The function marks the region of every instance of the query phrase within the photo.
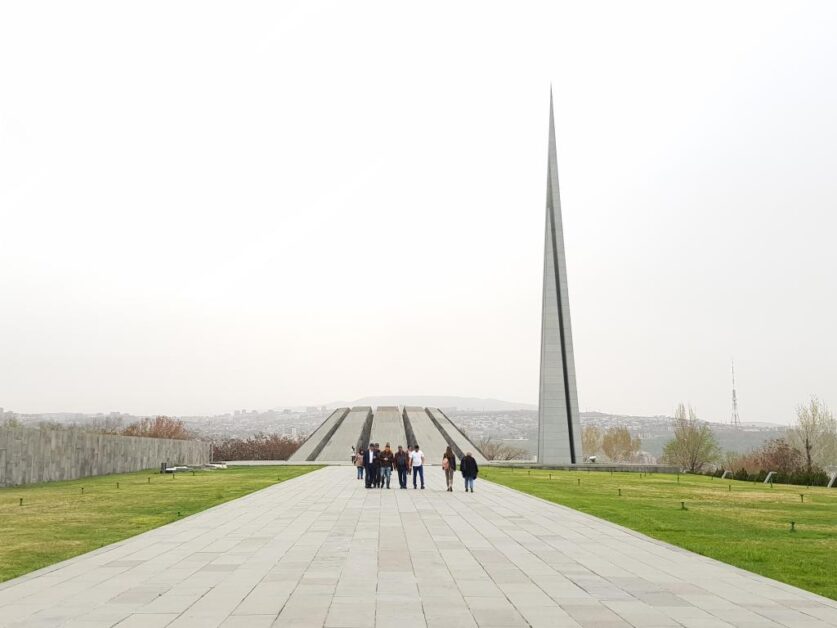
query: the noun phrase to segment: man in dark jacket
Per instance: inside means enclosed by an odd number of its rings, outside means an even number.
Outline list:
[[[460,470],[465,482],[465,490],[473,493],[474,482],[478,474],[478,464],[469,451],[460,461]]]
[[[402,490],[407,488],[408,469],[409,461],[408,454],[400,444],[394,456],[394,462],[398,475],[399,486]]]
[[[366,475],[365,487],[370,488],[372,487],[377,477],[377,469],[376,465],[377,457],[377,452],[375,451],[374,444],[370,443],[369,447],[366,450],[364,456],[364,464]]]
[[[379,443],[375,443],[374,477],[374,487],[378,489],[381,485],[381,462],[380,457],[382,452]]]
[[[389,443],[386,443],[385,447],[379,456],[380,468],[381,472],[380,477],[380,488],[384,488],[384,483],[386,484],[386,488],[389,489],[390,487],[391,472],[393,467],[394,460],[394,456]]]

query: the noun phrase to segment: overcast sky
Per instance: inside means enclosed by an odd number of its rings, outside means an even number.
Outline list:
[[[22,412],[79,411],[191,414],[328,402],[381,394],[443,394],[537,401],[549,83],[553,83],[572,317],[581,410],[670,415],[679,401],[691,402],[704,419],[730,419],[730,359],[735,358],[742,419],[788,422],[796,405],[813,393],[837,407],[837,248],[837,2],[554,3],[321,3],[306,2],[3,3],[0,7],[0,406]]]

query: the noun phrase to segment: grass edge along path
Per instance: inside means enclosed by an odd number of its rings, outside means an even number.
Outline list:
[[[151,471],[90,477],[67,481],[50,482],[0,489],[0,583],[5,581],[128,538],[320,468],[315,465],[275,466],[231,467],[226,470],[212,470],[167,474]]]
[[[725,480],[695,475],[656,474],[532,470],[484,467],[479,474],[481,478],[587,513],[671,544],[832,599],[837,599],[837,574],[834,570],[834,560],[837,555],[837,489],[777,484],[773,487],[743,481]]]

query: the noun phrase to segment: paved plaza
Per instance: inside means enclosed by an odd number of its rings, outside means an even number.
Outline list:
[[[583,626],[607,627],[626,626],[781,626],[837,626],[837,602],[672,547],[598,519],[480,480],[474,494],[444,492],[441,468],[429,468],[428,490],[365,490],[350,466],[324,468],[133,538],[0,585],[0,626],[240,627],[255,628],[274,626],[336,627]]]

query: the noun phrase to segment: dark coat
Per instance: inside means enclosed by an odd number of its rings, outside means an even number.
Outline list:
[[[464,478],[469,479],[476,479],[479,471],[477,463],[473,456],[465,455],[460,462],[460,470]]]
[[[392,468],[393,462],[394,457],[392,451],[382,450],[379,455],[378,460],[379,466],[383,468]]]
[[[399,454],[399,452],[394,453],[394,460],[396,467],[406,469],[409,464],[408,452],[402,450]]]

